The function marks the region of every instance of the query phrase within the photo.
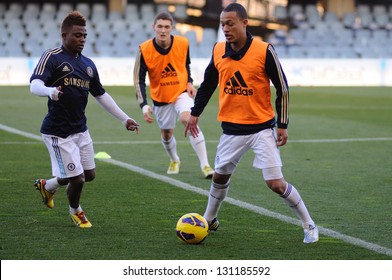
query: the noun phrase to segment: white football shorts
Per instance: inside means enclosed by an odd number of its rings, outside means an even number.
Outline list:
[[[52,175],[61,178],[68,178],[77,176],[85,172],[83,170],[91,170],[95,168],[94,154],[93,143],[88,130],[84,132],[71,135],[66,138],[62,138],[51,135],[42,134],[42,137],[50,154],[52,169]]]
[[[220,139],[217,149],[214,167],[216,172],[223,175],[233,174],[238,164],[245,153],[250,149],[252,149],[255,155],[252,167],[263,170],[263,176],[265,180],[279,179],[283,177],[282,170],[281,172],[282,163],[279,150],[276,141],[276,133],[275,129],[266,129],[257,133],[249,135],[229,135],[223,134]]]
[[[190,112],[192,107],[194,106],[194,99],[188,95],[189,94],[185,91],[172,103],[162,106],[154,106],[153,111],[155,115],[158,126],[162,129],[174,129],[179,116],[183,112]]]

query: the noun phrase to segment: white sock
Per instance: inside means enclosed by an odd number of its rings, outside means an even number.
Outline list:
[[[285,202],[296,214],[300,219],[302,223],[304,229],[310,228],[309,227],[309,225],[315,225],[315,224],[310,215],[299,193],[295,187],[288,183],[286,189],[284,193],[281,197]]]
[[[217,217],[218,212],[223,201],[227,195],[229,189],[230,181],[227,182],[227,183],[223,185],[212,182],[210,189],[210,193],[209,195],[208,202],[204,215],[203,215],[205,219],[210,223],[213,219]]]
[[[57,178],[58,177],[54,177],[54,178],[46,180],[45,188],[48,192],[52,193],[56,192],[57,189],[61,187],[62,186],[58,183]]]
[[[198,137],[194,138],[189,132],[189,140],[195,152],[199,159],[201,169],[202,169],[207,165],[209,166],[205,141],[204,135],[200,129],[199,128],[199,132]]]
[[[73,207],[69,206],[69,210],[70,214],[76,214],[83,211],[80,205],[79,206],[79,207],[75,209],[76,208],[71,208]]]
[[[161,139],[162,141],[162,143],[169,157],[171,162],[175,161],[179,162],[180,161],[179,157],[177,153],[176,144],[176,140],[174,136],[172,136],[172,138],[167,141],[163,140],[165,139]]]

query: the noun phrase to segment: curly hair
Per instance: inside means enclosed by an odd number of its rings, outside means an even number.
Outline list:
[[[75,25],[82,26],[86,26],[86,19],[80,12],[76,11],[72,11],[66,16],[62,23],[61,28],[61,32],[63,33],[68,31],[71,27]]]

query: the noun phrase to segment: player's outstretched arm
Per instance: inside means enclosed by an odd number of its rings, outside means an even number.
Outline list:
[[[123,125],[128,129],[126,130],[134,131],[138,132],[139,125],[135,120],[131,118],[123,111],[120,108],[109,94],[105,92],[103,95],[96,96],[95,98],[100,105],[108,112],[114,116],[116,118],[121,121]]]

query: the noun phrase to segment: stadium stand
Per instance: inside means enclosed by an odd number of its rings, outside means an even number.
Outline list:
[[[282,16],[287,14],[287,20],[291,23],[291,27],[286,33],[276,29],[266,40],[273,44],[279,56],[287,58],[392,58],[392,48],[387,47],[392,44],[392,3],[389,7],[382,5],[358,5],[355,12],[346,12],[340,21],[335,13],[330,12],[320,13],[316,6],[311,4],[303,6],[297,4],[287,7],[277,6],[278,14]]]
[[[89,33],[84,52],[87,56],[98,57],[121,57],[134,56],[140,42],[152,37],[151,23],[156,12],[168,9],[168,4],[155,5],[150,3],[138,4],[130,3],[126,5],[124,13],[109,11],[106,5],[101,2],[91,4],[80,2],[73,4],[64,2],[58,3],[0,3],[0,56],[11,57],[39,57],[45,49],[55,47],[61,44],[59,33],[60,23],[66,14],[73,9],[79,10],[89,19],[87,28]],[[392,48],[388,47],[392,44],[392,3],[388,5],[357,5],[355,12],[347,12],[340,18],[334,13],[327,11],[321,11],[313,4],[302,5],[296,4],[285,6],[276,5],[273,15],[277,20],[289,23],[287,30],[276,30],[264,39],[273,44],[279,56],[283,58],[392,58]],[[181,35],[186,36],[191,44],[191,56],[198,58],[210,58],[211,49],[217,37],[217,29],[204,26],[201,40],[197,38],[195,31],[190,30]],[[179,9],[175,18],[185,14]]]

